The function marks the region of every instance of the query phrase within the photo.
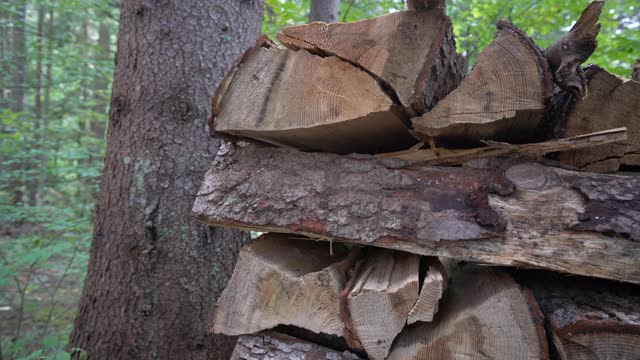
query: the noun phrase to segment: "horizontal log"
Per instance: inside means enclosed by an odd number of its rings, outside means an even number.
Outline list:
[[[292,359],[305,360],[317,360],[321,359],[342,360],[354,360],[361,359],[356,355],[347,351],[341,352],[279,333],[269,331],[251,335],[244,335],[239,337],[233,353],[230,360],[288,360]]]
[[[560,358],[564,360],[585,359],[638,359],[640,355],[640,287],[606,281],[580,277],[570,277],[554,273],[539,271],[534,272],[529,271],[518,274],[518,281],[531,291],[535,300],[541,309],[548,324],[549,334]]]
[[[238,148],[223,147],[206,175],[193,207],[193,215],[210,225],[283,232],[292,232],[319,239],[345,241],[402,250],[420,254],[515,266],[535,267],[636,283],[640,283],[640,268],[636,260],[640,257],[640,177],[582,173],[547,166],[521,159],[506,160],[497,169],[483,169],[410,166],[410,162],[392,159],[377,159],[367,155],[349,156],[300,152],[295,150],[248,145]]]

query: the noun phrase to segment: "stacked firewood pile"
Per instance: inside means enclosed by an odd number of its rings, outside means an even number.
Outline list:
[[[456,53],[451,23],[441,2],[410,1],[410,9],[354,23],[316,23],[286,28],[276,37],[284,48],[263,37],[238,60],[213,97],[210,131],[230,141],[221,147],[194,203],[193,214],[205,223],[266,233],[243,247],[231,279],[211,314],[211,332],[239,337],[233,359],[548,359],[640,359],[640,178],[635,171],[640,165],[640,81],[622,79],[595,65],[582,66],[595,49],[602,2],[592,2],[565,37],[544,50],[512,23],[499,21],[494,41],[480,54],[470,74],[464,75],[464,58]]]

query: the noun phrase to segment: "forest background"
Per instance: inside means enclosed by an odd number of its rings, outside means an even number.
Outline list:
[[[87,268],[95,205],[103,166],[110,93],[118,28],[119,0],[1,0],[0,6],[0,359],[65,359],[70,356],[65,350]],[[459,51],[466,55],[470,70],[479,51],[489,43],[495,32],[494,24],[501,19],[509,19],[525,31],[542,47],[548,46],[568,30],[588,2],[568,0],[448,0],[448,12],[453,22]],[[640,56],[640,1],[608,0],[601,18],[602,27],[597,51],[589,60],[620,76],[629,77],[632,63]],[[267,0],[264,9],[263,32],[273,37],[282,27],[308,22],[309,0]],[[342,0],[340,21],[353,21],[404,9],[402,0]]]

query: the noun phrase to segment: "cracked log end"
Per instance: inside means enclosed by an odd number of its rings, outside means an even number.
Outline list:
[[[600,29],[600,25],[598,22],[601,11],[604,5],[604,1],[594,1],[587,6],[576,23],[566,35],[555,43],[545,50],[544,54],[548,61],[555,78],[556,83],[565,90],[570,92],[577,98],[584,96],[585,92],[586,81],[580,65],[590,57],[597,47],[597,41],[596,39]]]
[[[412,144],[416,141],[409,133],[401,110],[368,73],[334,56],[324,57],[312,54],[305,50],[296,51],[278,48],[266,38],[260,43],[246,52],[239,63],[221,84],[213,101],[213,115],[211,125],[215,132],[238,137],[246,137],[278,145],[305,149],[339,153],[360,152],[373,152],[404,147]]]
[[[281,325],[291,325],[314,332],[343,337],[344,326],[340,317],[339,296],[347,280],[347,274],[361,254],[357,249],[350,251],[340,244],[333,246],[323,242],[306,241],[296,240],[280,234],[265,234],[242,248],[233,273],[215,308],[210,317],[210,328],[212,332],[231,336],[254,333]]]
[[[420,291],[419,297],[409,314],[407,321],[408,325],[419,321],[424,322],[430,322],[434,320],[434,315],[438,312],[439,306],[439,302],[443,295],[447,287],[447,274],[443,266],[436,257],[423,258],[423,266],[426,270]]]
[[[382,360],[386,358],[393,342],[398,333],[402,330],[407,322],[408,314],[418,299],[419,281],[419,270],[420,256],[404,252],[398,252],[386,249],[377,249],[373,248],[368,251],[363,264],[360,267],[347,296],[344,299],[350,317],[349,327],[353,334],[372,360]]]
[[[481,52],[471,74],[464,79],[459,87],[453,91],[431,111],[419,117],[412,119],[415,131],[423,136],[425,140],[435,138],[438,143],[451,147],[480,145],[480,140],[494,140],[518,143],[534,140],[544,118],[545,102],[552,94],[552,77],[547,63],[537,45],[520,30],[508,22],[502,21],[497,24],[499,31],[491,44]]]
[[[526,295],[517,283],[508,274],[496,269],[468,265],[451,272],[451,285],[444,296],[441,308],[435,320],[430,323],[420,322],[407,327],[398,335],[389,355],[388,360],[423,359],[457,359],[466,358],[489,359],[548,359],[548,353],[544,336],[544,330],[529,306]]]
[[[315,23],[284,28],[277,38],[286,47],[296,50],[304,49],[317,54],[334,55],[370,73],[411,116],[423,113],[431,108],[457,86],[464,76],[464,58],[457,54],[450,20],[442,7],[436,6],[425,11],[400,11],[378,17],[350,23]]]
[[[640,291],[635,287],[608,281],[578,277],[569,277],[548,272],[537,271],[519,274],[518,279],[521,284],[530,289],[535,299],[547,320],[548,328],[556,351],[562,359],[636,359],[640,353]]]

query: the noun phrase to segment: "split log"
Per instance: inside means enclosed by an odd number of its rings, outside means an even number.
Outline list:
[[[339,153],[380,151],[384,149],[397,149],[411,145],[415,140],[410,134],[400,109],[368,73],[334,56],[322,57],[310,53],[305,50],[296,51],[279,48],[263,37],[255,46],[247,51],[223,81],[212,100],[211,130],[238,137],[247,137],[282,146]]]
[[[422,322],[407,327],[398,337],[388,358],[390,360],[467,359],[548,359],[548,350],[541,317],[538,309],[530,307],[523,291],[510,276],[498,270],[474,266],[467,266],[451,275],[451,285],[444,297],[442,307],[433,323]]]
[[[585,72],[588,81],[586,95],[577,100],[561,93],[556,96],[564,97],[565,104],[560,106],[565,114],[564,120],[558,124],[557,134],[562,137],[571,136],[623,126],[627,128],[628,140],[616,143],[561,153],[557,159],[563,163],[577,168],[581,170],[599,172],[613,172],[618,170],[621,165],[640,166],[640,82],[622,79],[597,66],[589,66]],[[563,98],[556,102],[561,103]]]
[[[413,254],[383,249],[372,249],[367,255],[365,262],[361,265],[350,289],[344,298],[347,311],[343,315],[347,331],[357,339],[357,343],[365,350],[370,359],[377,360],[385,359],[397,334],[402,330],[407,321],[408,314],[418,299],[419,281],[419,269],[420,257]]]
[[[416,133],[435,138],[438,142],[450,146],[467,146],[479,143],[481,139],[505,141],[518,143],[533,140],[544,119],[545,100],[552,95],[552,77],[547,63],[537,45],[519,29],[507,21],[500,21],[497,26],[499,31],[491,44],[479,54],[477,61],[470,75],[464,79],[459,87],[453,91],[431,111],[412,120]]]
[[[450,19],[446,15],[442,6],[434,6],[433,9],[422,11],[400,11],[374,18],[350,23],[315,23],[284,28],[277,38],[282,44],[291,49],[305,49],[313,53],[327,55],[334,55],[363,69],[380,81],[394,99],[412,115],[420,114],[430,109],[458,85],[464,74],[465,59],[456,54],[455,43]],[[437,3],[431,0],[426,3]]]
[[[230,335],[248,334],[271,328],[281,324],[297,326],[318,333],[342,336],[344,326],[340,317],[339,296],[347,280],[346,275],[358,256],[357,251],[350,252],[339,244],[333,247],[333,257],[327,243],[295,240],[279,234],[265,234],[242,248],[236,267],[212,314],[210,324],[212,332]]]
[[[412,324],[419,321],[425,322],[429,322],[433,321],[434,316],[437,312],[439,307],[439,302],[443,295],[447,287],[447,275],[443,266],[437,258],[433,257],[429,257],[425,262],[425,266],[427,270],[426,274],[423,280],[422,285],[418,299],[414,306],[409,313],[407,324]]]
[[[490,141],[483,141],[489,146],[469,149],[450,149],[439,148],[419,149],[423,146],[414,146],[408,150],[388,153],[376,154],[377,158],[394,158],[413,161],[426,165],[461,165],[472,160],[511,155],[524,155],[534,157],[540,157],[549,153],[596,147],[601,145],[627,141],[626,128],[617,128],[592,133],[538,143],[520,144],[512,144]]]
[[[636,283],[640,283],[640,268],[636,265],[640,254],[640,177],[606,175],[574,172],[530,162],[508,161],[497,169],[426,167],[410,168],[411,163],[393,159],[379,160],[367,155],[340,156],[332,154],[305,153],[294,150],[247,145],[237,149],[222,149],[206,175],[193,207],[193,215],[210,225],[283,232],[293,232],[320,239],[332,239],[396,249],[429,256],[438,256],[506,265],[536,267]]]
[[[568,277],[552,273],[539,271],[525,276],[522,283],[531,289],[547,321],[547,326],[560,359],[565,360],[590,359],[638,359],[640,355],[640,288],[608,281],[577,277]]]
[[[597,47],[597,43],[596,38],[600,29],[600,25],[598,22],[601,11],[605,1],[594,1],[587,6],[578,20],[566,35],[543,52],[548,61],[554,76],[555,82],[563,89],[573,94],[576,98],[580,98],[585,94],[586,80],[580,65],[590,57]]]
[[[348,351],[342,352],[337,351],[276,332],[265,332],[253,335],[244,335],[239,337],[233,353],[230,360],[289,360],[293,359],[302,360],[355,360],[360,359],[358,356]]]

